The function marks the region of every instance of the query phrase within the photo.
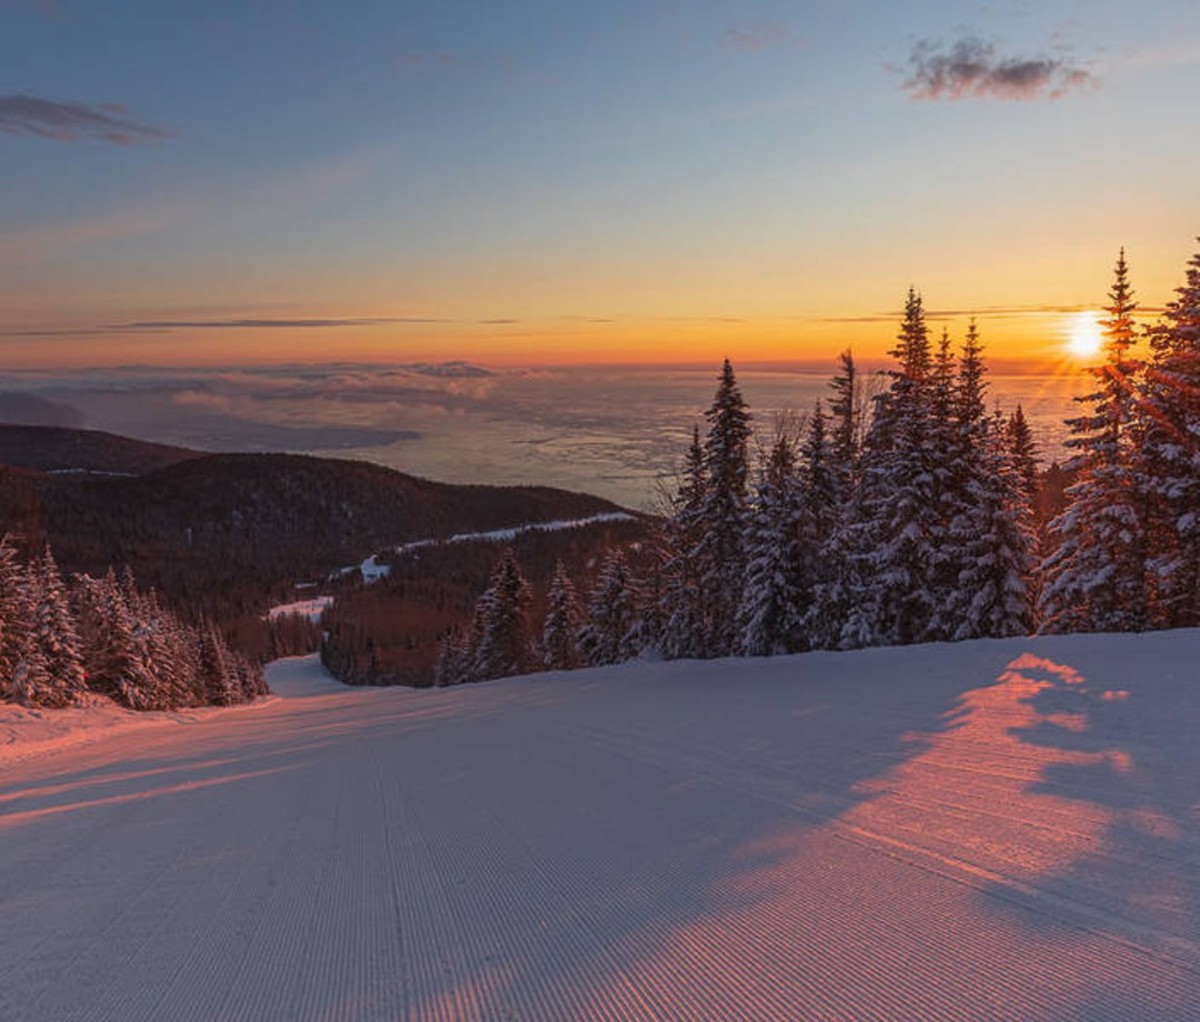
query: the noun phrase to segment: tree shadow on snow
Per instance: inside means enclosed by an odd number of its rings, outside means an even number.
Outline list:
[[[1041,766],[1019,796],[1024,807],[1055,822],[1054,842],[1043,864],[1016,883],[998,882],[990,891],[1035,937],[1090,948],[1098,970],[1087,978],[1085,997],[1065,1018],[1133,1018],[1166,1022],[1200,1017],[1200,700],[1196,669],[1200,632],[1115,636],[1076,636],[1039,640],[1038,655],[1028,654],[1010,665],[1010,671],[1026,689],[1021,701],[1031,716],[1007,731],[1019,744],[1021,756]],[[1125,971],[1114,956],[1106,970],[1105,956],[1131,946],[1158,965],[1154,980]]]

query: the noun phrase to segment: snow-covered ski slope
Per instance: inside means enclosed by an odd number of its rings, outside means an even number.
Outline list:
[[[1098,1020],[1180,1022],[1200,1016],[1200,631],[1165,634],[999,641],[759,660],[641,664],[433,691],[341,688],[310,659],[274,664],[270,681],[281,697],[253,709],[128,732],[7,765],[0,775],[0,1020],[31,1020],[635,1020]]]

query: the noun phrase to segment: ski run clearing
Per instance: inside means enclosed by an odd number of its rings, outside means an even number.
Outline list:
[[[268,676],[278,696],[251,707],[126,721],[114,729],[19,749],[20,720],[8,720],[9,753],[0,766],[0,1018],[8,1022],[173,1020],[789,1020],[1091,1020],[1179,1022],[1200,1017],[1200,631],[993,641],[744,661],[646,663],[427,691],[342,688],[311,657],[274,663]]]
[[[412,541],[389,549],[388,555],[404,555],[440,544],[457,544],[467,542],[507,543],[513,541],[520,535],[531,532],[553,532],[577,529],[608,522],[633,521],[635,516],[625,512],[602,512],[583,518],[530,523],[488,531],[456,534],[444,539],[427,539]],[[342,568],[333,577],[361,572],[364,582],[370,584],[390,574],[390,566],[379,561],[379,554],[373,554],[357,564]]]

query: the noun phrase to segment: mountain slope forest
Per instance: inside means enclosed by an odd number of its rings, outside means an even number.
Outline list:
[[[0,466],[0,534],[10,533],[18,550],[37,555],[48,542],[64,571],[101,577],[110,569],[130,568],[141,586],[155,590],[164,604],[190,621],[213,619],[241,652],[258,657],[266,653],[269,639],[262,617],[269,605],[292,597],[298,582],[318,581],[380,549],[408,541],[618,511],[615,505],[601,499],[546,487],[457,486],[428,481],[368,463],[281,454],[207,455],[185,452],[163,467],[155,459],[177,457],[168,450],[131,441],[119,460],[112,454],[122,446],[83,436],[74,448],[81,461],[68,472]],[[0,449],[19,435],[48,443],[52,450],[39,458],[26,454],[26,464],[58,464],[71,430],[54,430],[32,437],[27,427],[0,427]],[[144,467],[137,475],[103,475],[117,463],[126,471]],[[356,579],[348,576],[341,585],[352,588]]]

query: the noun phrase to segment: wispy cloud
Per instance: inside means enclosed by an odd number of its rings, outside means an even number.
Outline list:
[[[916,43],[909,57],[908,74],[901,85],[913,100],[957,100],[973,98],[991,98],[1001,100],[1030,100],[1043,97],[1056,99],[1070,91],[1095,86],[1098,81],[1090,71],[1058,57],[1017,57],[1000,55],[995,44],[969,35],[949,45],[925,39]]]
[[[131,119],[122,105],[110,103],[94,104],[56,101],[26,94],[0,95],[0,132],[16,136],[33,136],[63,142],[75,142],[82,138],[100,139],[121,146],[128,146],[140,141],[155,140],[171,137],[175,132]]]
[[[104,329],[112,331],[137,330],[234,329],[297,329],[370,326],[396,324],[427,324],[447,322],[439,319],[412,317],[357,317],[351,318],[254,319],[202,320],[149,320],[110,325]]]
[[[374,149],[342,156],[332,162],[297,167],[259,180],[240,181],[232,188],[205,191],[188,184],[157,195],[143,196],[106,212],[69,221],[44,223],[0,231],[0,266],[11,261],[27,265],[31,260],[59,256],[81,246],[155,234],[168,229],[185,230],[189,224],[207,225],[234,222],[244,225],[252,220],[272,220],[304,211],[360,184],[376,170],[382,158],[382,150]],[[0,131],[4,130],[0,114]]]
[[[724,48],[748,52],[758,52],[774,45],[799,43],[800,39],[784,26],[776,23],[770,23],[752,27],[737,27],[726,30],[721,37],[721,44]]]

